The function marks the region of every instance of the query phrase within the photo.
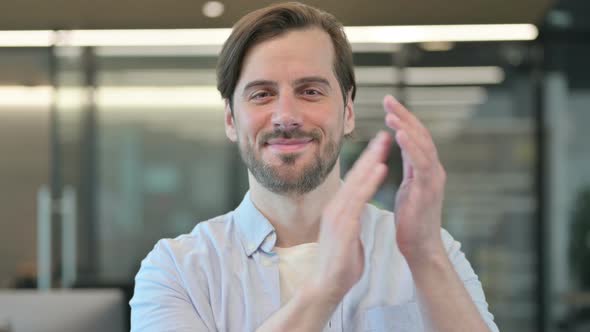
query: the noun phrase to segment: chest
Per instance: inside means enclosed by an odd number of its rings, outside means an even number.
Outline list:
[[[360,281],[351,289],[338,306],[324,329],[325,332],[338,331],[422,331],[421,317],[418,305],[415,301],[415,289],[410,271],[402,258],[392,254],[381,253],[380,257],[367,257],[365,269]],[[277,255],[258,252],[251,256],[236,260],[229,260],[220,268],[219,279],[209,284],[217,284],[214,289],[210,288],[211,308],[218,331],[253,331],[281,307],[281,286],[280,261]]]

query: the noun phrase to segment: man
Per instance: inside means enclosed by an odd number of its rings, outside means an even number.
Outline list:
[[[386,132],[378,133],[344,179],[340,179],[339,153],[344,137],[353,131],[355,123],[353,103],[355,88],[351,50],[339,23],[329,14],[298,3],[289,3],[268,7],[248,14],[236,24],[220,55],[218,70],[218,87],[225,102],[225,127],[228,138],[237,144],[248,170],[250,189],[237,210],[198,224],[191,233],[174,239],[161,240],[143,262],[136,279],[135,295],[131,302],[132,331],[497,331],[477,277],[454,240],[440,227],[445,175],[430,134],[418,120],[390,95],[384,98],[385,124],[395,130],[395,139],[402,149],[404,178],[397,196],[395,215],[367,204],[387,174],[386,160],[393,138]]]

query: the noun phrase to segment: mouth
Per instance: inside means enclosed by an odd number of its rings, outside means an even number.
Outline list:
[[[313,139],[311,138],[277,138],[268,140],[265,144],[265,147],[268,147],[272,151],[279,153],[290,153],[299,152],[303,150],[312,143]]]

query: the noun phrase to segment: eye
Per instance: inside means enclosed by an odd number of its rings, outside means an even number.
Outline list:
[[[263,98],[269,96],[269,93],[264,91],[265,92],[258,92],[252,95],[252,99],[258,99]]]
[[[270,92],[266,91],[257,91],[250,96],[250,99],[253,100],[257,101],[262,100],[271,96]]]
[[[320,91],[316,89],[309,88],[302,91],[303,95],[308,96],[317,96],[321,95],[321,93]]]

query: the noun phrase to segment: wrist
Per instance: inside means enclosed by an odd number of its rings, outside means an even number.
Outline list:
[[[443,245],[441,244],[429,250],[418,251],[411,254],[404,255],[410,269],[415,277],[421,274],[430,274],[436,271],[447,268],[451,264]]]
[[[325,293],[312,282],[307,282],[301,287],[289,301],[262,324],[257,330],[257,332],[276,331],[322,331],[332,315],[339,302],[334,303]]]
[[[302,289],[303,296],[320,305],[329,308],[335,308],[341,301],[344,296],[343,292],[332,289],[331,285],[327,285],[319,280],[315,278],[311,278],[309,282],[305,283]]]

